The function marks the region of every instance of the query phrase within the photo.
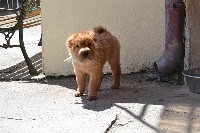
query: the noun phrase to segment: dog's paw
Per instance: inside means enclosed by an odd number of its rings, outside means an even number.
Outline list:
[[[97,96],[88,96],[87,99],[90,101],[98,99],[97,98]]]
[[[83,93],[77,92],[75,93],[75,97],[78,97],[83,96]]]
[[[119,89],[119,85],[114,85],[114,83],[111,87],[111,89]]]

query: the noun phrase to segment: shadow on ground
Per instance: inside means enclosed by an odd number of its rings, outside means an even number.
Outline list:
[[[116,109],[120,112],[124,112],[130,116],[130,120],[136,120],[152,130],[157,133],[174,132],[178,129],[182,132],[183,131],[187,131],[187,133],[191,133],[195,130],[199,131],[200,127],[195,124],[200,121],[200,115],[198,110],[200,109],[200,104],[198,101],[200,100],[199,95],[189,92],[188,88],[183,86],[175,86],[170,83],[164,82],[158,82],[154,81],[152,82],[148,82],[144,79],[153,73],[137,73],[135,74],[123,74],[121,78],[121,88],[114,90],[110,89],[112,78],[109,74],[104,77],[101,87],[101,89],[98,93],[98,99],[94,101],[87,101],[87,89],[84,96],[80,97],[72,97],[74,102],[70,103],[78,106],[82,106],[83,110],[98,112],[99,113],[108,110]],[[42,80],[32,80],[28,82],[33,83],[45,84],[55,86],[60,86],[70,90],[75,93],[77,87],[75,79],[75,76],[71,76],[67,77],[62,76],[60,77],[47,77]],[[151,119],[147,119],[150,112],[155,114],[155,119],[159,119],[159,128],[156,126],[151,124]],[[117,118],[118,116],[117,112],[113,112],[116,116],[116,121],[120,122],[121,118]],[[115,128],[122,128],[119,123]],[[138,114],[137,108],[141,109]],[[121,117],[122,113],[119,113],[119,117]],[[152,105],[154,109],[152,111]],[[154,114],[150,114],[151,116]]]
[[[94,101],[87,101],[87,88],[83,97],[74,97],[70,94],[66,93],[66,97],[71,97],[70,104],[77,105],[78,107],[81,106],[83,110],[88,111],[93,111],[98,113],[103,112],[109,110],[118,110],[118,112],[112,112],[116,114],[116,119],[111,122],[116,123],[116,121],[121,122],[119,117],[123,115],[122,111],[129,115],[128,119],[130,119],[127,124],[135,120],[139,121],[143,125],[149,128],[157,133],[164,132],[179,132],[185,131],[189,133],[200,130],[200,126],[195,125],[200,122],[200,102],[199,104],[200,99],[199,95],[189,92],[188,88],[184,86],[175,86],[168,82],[157,82],[155,81],[149,82],[145,80],[148,77],[152,77],[154,74],[151,72],[147,73],[122,74],[121,79],[121,89],[110,89],[112,78],[110,74],[105,75],[102,83],[100,91],[98,93],[98,99]],[[40,79],[32,79],[32,77],[29,73],[25,62],[21,62],[16,65],[0,71],[0,80],[9,82],[15,80],[24,80],[19,83],[26,83],[44,85],[47,87],[62,88],[62,91],[69,90],[74,94],[76,90],[77,86],[75,79],[75,76],[71,76],[47,77]],[[31,58],[33,64],[39,72],[41,72],[42,64],[41,57],[41,53],[39,53],[32,57]],[[153,113],[156,112],[155,115],[156,119],[159,119],[159,128],[151,123],[147,116],[149,112]],[[125,127],[122,122],[117,124],[115,128],[121,128]],[[138,114],[137,109],[140,109],[139,113]]]
[[[0,71],[0,81],[6,81],[19,80],[23,80],[28,79],[28,80],[34,77],[35,76],[30,75],[28,69],[28,68],[25,61],[23,61],[15,65],[5,69],[1,70]],[[33,65],[36,69],[38,73],[41,73],[42,71],[42,54],[41,52],[31,57],[30,59]]]

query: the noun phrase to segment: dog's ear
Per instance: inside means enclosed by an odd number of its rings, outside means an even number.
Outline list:
[[[73,37],[71,36],[67,39],[66,44],[66,45],[68,48],[72,48],[73,42],[72,44],[73,40]]]
[[[97,40],[97,38],[94,32],[92,31],[90,31],[89,34],[93,41],[96,42]]]

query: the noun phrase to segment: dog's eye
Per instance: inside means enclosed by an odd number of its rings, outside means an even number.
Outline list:
[[[88,47],[90,47],[92,45],[89,41],[88,43]]]
[[[76,44],[76,48],[79,48],[78,44],[77,46]]]

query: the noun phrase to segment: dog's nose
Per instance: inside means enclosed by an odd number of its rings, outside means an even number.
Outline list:
[[[82,53],[82,55],[84,58],[88,56],[88,52],[86,51]]]

